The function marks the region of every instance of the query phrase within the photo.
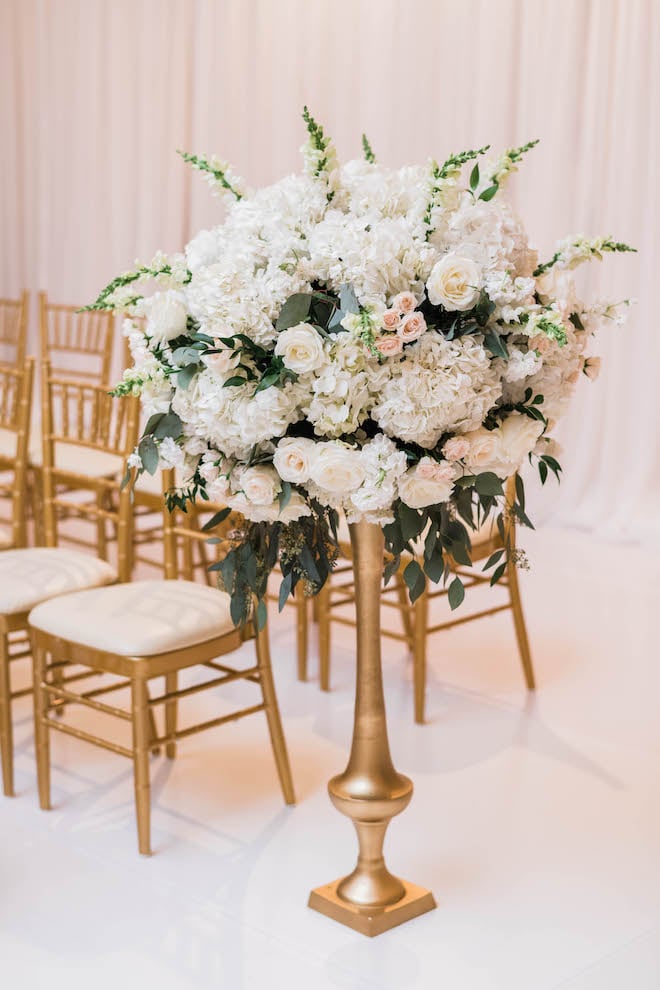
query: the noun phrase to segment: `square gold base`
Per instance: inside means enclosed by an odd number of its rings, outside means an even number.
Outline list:
[[[404,880],[405,896],[395,904],[384,909],[362,908],[355,907],[337,895],[337,888],[341,879],[313,890],[310,895],[308,906],[330,918],[370,937],[376,936],[436,908],[436,902],[431,892]]]

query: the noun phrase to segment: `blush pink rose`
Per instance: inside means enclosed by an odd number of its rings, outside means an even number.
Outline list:
[[[382,324],[385,329],[389,331],[395,331],[399,326],[401,321],[400,312],[396,309],[392,308],[385,311],[382,315]]]
[[[384,336],[377,340],[375,345],[377,350],[385,357],[390,357],[395,356],[401,353],[403,346],[401,339],[395,335],[387,335],[389,336]]]
[[[535,350],[542,355],[548,352],[551,346],[552,342],[548,336],[542,333],[536,334],[529,339],[529,347]]]
[[[456,471],[454,467],[446,461],[438,462],[428,457],[423,457],[419,462],[416,468],[416,476],[421,479],[428,480],[432,480],[438,483],[449,483],[453,481],[456,475]]]
[[[469,441],[462,437],[457,436],[449,439],[443,446],[442,451],[445,457],[449,461],[454,461],[459,460],[465,457],[469,451],[470,447]]]
[[[401,324],[397,332],[399,336],[404,343],[408,343],[419,339],[427,328],[426,322],[423,315],[417,312],[413,312],[403,317]]]
[[[417,305],[417,300],[414,294],[408,291],[399,293],[392,301],[392,308],[403,314],[413,313]]]

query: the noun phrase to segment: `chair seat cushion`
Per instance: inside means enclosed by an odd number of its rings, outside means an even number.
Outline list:
[[[97,586],[110,584],[116,580],[116,572],[108,563],[88,554],[63,548],[29,548],[0,551],[0,614],[12,614],[28,611],[39,603],[63,594]]]
[[[97,478],[117,476],[123,472],[123,462],[120,456],[94,448],[61,441],[57,441],[55,445],[55,466],[58,470],[83,477],[93,477]],[[29,460],[32,465],[39,467],[43,464],[41,443],[30,443]]]
[[[11,459],[16,457],[17,432],[6,428],[0,428],[0,457]]]
[[[186,648],[232,632],[234,628],[230,615],[230,598],[225,593],[198,583],[180,580],[151,580],[81,591],[37,606],[30,614],[29,621],[31,626],[48,634],[86,646],[121,656],[149,656]]]

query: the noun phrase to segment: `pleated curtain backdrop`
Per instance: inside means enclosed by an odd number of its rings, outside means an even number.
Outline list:
[[[637,300],[627,327],[602,337],[603,374],[595,385],[584,382],[560,431],[566,475],[561,488],[532,496],[540,515],[621,538],[660,541],[660,399],[657,385],[660,349],[654,294],[658,268],[660,132],[660,1],[651,0],[188,0],[0,0],[0,118],[2,145],[0,295],[44,288],[57,301],[86,302],[117,272],[153,255],[155,249],[178,250],[195,231],[219,222],[223,210],[175,153],[175,148],[221,154],[254,186],[299,168],[303,128],[299,112],[305,102],[333,136],[344,159],[359,154],[361,132],[366,131],[380,160],[393,166],[491,142],[495,149],[539,137],[543,140],[509,184],[510,193],[544,258],[557,238],[570,233],[609,233],[638,247],[639,254],[607,259],[579,274],[586,292]]]

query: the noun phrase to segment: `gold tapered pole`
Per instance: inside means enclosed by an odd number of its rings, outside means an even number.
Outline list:
[[[412,796],[412,782],[394,769],[389,748],[382,678],[380,642],[380,603],[384,540],[381,527],[364,521],[349,526],[353,553],[357,623],[357,661],[354,730],[350,757],[345,771],[329,782],[329,795],[335,807],[352,820],[357,832],[359,850],[356,868],[346,877],[312,891],[309,902],[310,907],[366,935],[376,935],[434,908],[436,903],[430,892],[394,877],[386,867],[383,855],[383,842],[390,820],[406,808]]]

